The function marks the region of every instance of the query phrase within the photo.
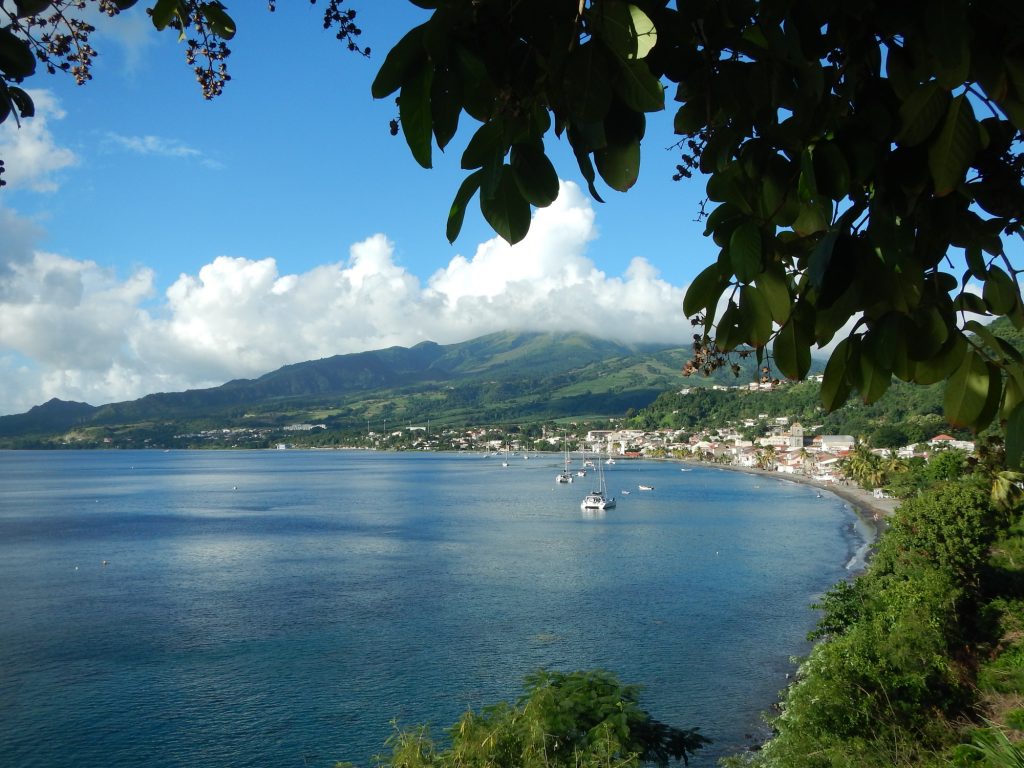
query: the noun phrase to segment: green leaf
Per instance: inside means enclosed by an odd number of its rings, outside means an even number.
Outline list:
[[[432,127],[430,97],[433,68],[425,65],[402,85],[399,100],[399,113],[406,141],[416,161],[424,168],[431,168],[432,140]]]
[[[762,270],[762,240],[760,231],[755,222],[747,220],[733,231],[729,243],[729,254],[730,264],[737,278],[744,283],[752,282]]]
[[[151,18],[154,25],[157,30],[164,30],[173,20],[176,16],[181,20],[184,10],[182,7],[181,0],[157,0],[152,9],[151,14]]]
[[[985,364],[988,371],[988,380],[989,384],[987,396],[985,403],[974,423],[972,428],[975,432],[979,432],[987,427],[998,413],[1002,391],[1002,380],[1000,369],[992,362],[986,360]]]
[[[989,390],[989,371],[983,359],[974,350],[968,350],[961,364],[953,373],[946,385],[944,396],[944,412],[947,420],[955,426],[965,427],[973,425],[985,406]]]
[[[35,71],[36,65],[36,60],[28,43],[15,35],[7,28],[1,28],[0,33],[0,70],[7,79],[19,80],[32,75]]]
[[[542,148],[528,144],[513,144],[511,151],[510,163],[520,190],[526,200],[537,207],[547,207],[557,198],[559,190],[559,181],[554,167]]]
[[[457,131],[462,109],[461,92],[457,70],[450,66],[436,65],[434,71],[434,76],[431,86],[431,112],[434,136],[438,146],[443,151]]]
[[[35,111],[34,103],[29,94],[19,87],[11,86],[8,90],[10,98],[19,111],[20,117],[25,118],[34,116]]]
[[[834,200],[841,200],[849,193],[850,185],[850,171],[849,166],[840,148],[833,142],[824,142],[817,145],[813,157],[813,161],[816,184],[819,191]]]
[[[811,362],[810,345],[798,326],[795,315],[789,319],[780,329],[776,337],[773,349],[773,357],[778,368],[787,378],[795,380],[803,379],[809,370]]]
[[[741,286],[739,307],[744,319],[743,325],[747,330],[747,342],[756,347],[764,346],[770,339],[772,330],[772,314],[767,302],[761,293],[751,285]]]
[[[591,40],[572,50],[566,65],[563,89],[567,98],[569,114],[573,121],[589,122],[594,121],[602,121],[610,107],[612,99],[612,90],[609,86],[611,75],[604,48]]]
[[[657,42],[657,33],[653,23],[647,15],[637,6],[616,0],[609,0],[601,4],[599,12],[588,11],[588,18],[592,21],[595,32],[610,49],[623,60],[643,59]]]
[[[961,364],[968,349],[966,340],[962,333],[957,331],[950,334],[938,352],[932,355],[918,359],[914,368],[913,382],[920,384],[933,384],[948,378]],[[910,350],[913,354],[914,350],[912,346]]]
[[[891,384],[892,376],[891,371],[883,365],[869,345],[865,344],[861,348],[859,357],[860,377],[858,384],[860,396],[865,404],[873,403],[885,393]]]
[[[839,232],[838,228],[831,228],[819,242],[811,254],[807,271],[807,275],[810,286],[820,291],[825,282],[825,278],[828,273]]]
[[[52,0],[15,0],[16,14],[18,18],[23,18],[40,14],[48,8],[51,4]]]
[[[371,93],[374,98],[385,98],[401,88],[409,76],[417,72],[426,65],[426,56],[423,46],[423,39],[427,24],[423,24],[414,28],[404,35],[400,41],[388,53],[371,86]]]
[[[636,183],[639,174],[640,158],[640,140],[634,140],[620,145],[610,145],[595,152],[594,156],[598,172],[606,183],[614,189],[621,192],[626,192]]]
[[[522,240],[529,231],[531,214],[530,205],[520,192],[511,168],[507,165],[502,168],[501,178],[494,195],[490,198],[480,195],[480,204],[482,213],[495,232],[510,244],[514,244]]]
[[[1019,302],[1019,293],[1016,283],[1007,273],[997,266],[993,266],[988,270],[983,289],[983,299],[993,313],[1001,315],[1010,314]]]
[[[786,322],[790,316],[792,301],[787,280],[784,275],[780,275],[772,269],[767,269],[755,278],[756,286],[758,290],[762,295],[769,308],[773,320],[780,325]]]
[[[792,230],[801,236],[807,236],[828,230],[831,222],[832,206],[830,201],[826,199],[800,205],[799,213],[792,225]]]
[[[904,146],[915,146],[926,140],[932,133],[947,110],[950,100],[948,92],[942,89],[936,81],[930,81],[915,88],[900,107],[899,114],[901,127],[895,138],[896,142]]]
[[[686,317],[691,317],[701,312],[710,312],[717,304],[723,292],[728,285],[728,281],[721,273],[717,263],[712,263],[698,274],[686,291],[683,302],[683,310]]]
[[[826,411],[831,412],[842,406],[848,398],[851,388],[846,378],[847,357],[849,350],[849,340],[844,338],[834,349],[826,366],[820,391],[821,402]]]
[[[1007,420],[1005,431],[1005,446],[1007,465],[1012,468],[1020,468],[1024,457],[1024,402],[1014,408]]]
[[[599,202],[603,201],[598,192],[594,183],[596,178],[595,170],[590,158],[589,153],[572,144],[574,154],[581,172],[587,182],[589,191],[592,197]]]
[[[637,60],[620,62],[620,77],[615,80],[615,90],[626,106],[638,112],[657,112],[663,110],[665,106],[665,98],[664,89],[657,77],[652,74],[646,62]]]
[[[715,344],[723,352],[731,351],[744,342],[745,334],[742,327],[743,317],[735,303],[730,300],[717,325],[715,335]]]
[[[495,119],[480,126],[474,134],[463,153],[461,160],[461,167],[466,170],[483,167],[503,159],[508,149],[508,145],[504,141],[504,133],[502,124]]]
[[[963,180],[980,146],[978,127],[971,105],[965,94],[960,94],[951,102],[940,132],[928,149],[929,168],[935,188],[935,195],[942,196],[948,194]]]
[[[225,40],[229,40],[233,38],[236,32],[236,24],[229,14],[227,14],[222,3],[218,2],[207,2],[200,5],[200,10],[205,18],[210,29],[218,36]]]
[[[454,243],[460,233],[468,203],[480,187],[482,172],[478,170],[468,176],[461,184],[451,205],[447,221],[446,234],[449,243]]]

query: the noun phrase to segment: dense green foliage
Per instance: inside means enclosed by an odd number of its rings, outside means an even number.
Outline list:
[[[976,664],[999,646],[1004,630],[991,620],[995,597],[1013,596],[1016,588],[1003,572],[986,566],[994,543],[1009,530],[1009,517],[993,508],[984,475],[961,475],[956,479],[937,482],[931,489],[902,505],[879,544],[869,571],[852,582],[838,584],[821,600],[822,617],[814,637],[820,641],[801,665],[796,683],[787,691],[780,714],[772,720],[777,734],[750,763],[759,768],[823,768],[827,766],[916,766],[949,765],[958,744],[972,735],[967,719],[983,705],[983,693],[974,684]],[[1013,646],[977,676],[981,686],[1001,669],[1019,670],[1019,649]],[[1008,687],[1020,693],[1021,676],[1003,675]]]
[[[448,222],[448,238],[456,237],[471,197],[478,195],[482,214],[500,235],[515,243],[529,230],[531,206],[548,206],[557,194],[557,176],[543,146],[550,133],[567,139],[594,198],[598,174],[614,190],[627,191],[638,178],[647,114],[665,109],[666,95],[678,102],[674,127],[685,143],[679,174],[706,173],[708,198],[715,203],[704,232],[720,247],[719,258],[698,275],[687,292],[683,310],[704,325],[695,368],[726,364],[724,354],[748,344],[789,378],[804,378],[810,367],[811,349],[843,333],[826,370],[821,401],[831,411],[855,392],[871,403],[886,391],[894,377],[922,385],[946,380],[943,412],[953,424],[981,429],[994,421],[1008,422],[1015,435],[1008,450],[1015,465],[1024,450],[1024,356],[996,343],[975,344],[968,332],[987,339],[987,329],[963,310],[1024,325],[1024,304],[1003,239],[1022,235],[1024,158],[1019,145],[1024,127],[1024,12],[1018,2],[942,0],[937,5],[827,0],[709,0],[671,4],[664,0],[525,0],[417,0],[435,12],[391,50],[372,87],[377,98],[398,92],[402,128],[412,154],[423,167],[431,167],[433,143],[443,149],[457,132],[462,114],[478,121],[461,162],[468,175],[455,196]],[[952,249],[964,249],[965,267],[946,258]]]
[[[600,670],[569,673],[539,671],[527,677],[524,694],[514,706],[503,702],[478,712],[468,712],[448,730],[449,746],[438,747],[423,727],[397,732],[391,740],[391,755],[384,757],[384,764],[393,768],[465,768],[469,766],[496,768],[638,768],[643,764],[667,765],[671,759],[684,762],[708,741],[695,729],[683,730],[659,722],[639,706],[637,687],[622,685],[612,674]]]

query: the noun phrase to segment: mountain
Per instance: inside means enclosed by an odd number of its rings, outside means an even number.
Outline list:
[[[451,345],[424,342],[410,348],[398,347],[344,355],[288,365],[254,379],[232,380],[218,387],[148,395],[140,399],[96,407],[55,400],[21,415],[0,417],[0,437],[54,436],[70,431],[142,429],[164,435],[220,427],[277,427],[303,422],[322,423],[333,429],[364,430],[369,419],[460,424],[502,423],[522,419],[553,419],[587,415],[612,416],[647,405],[668,388],[711,382],[682,379],[679,372],[690,352],[654,344],[625,344],[578,334],[502,332]]]
[[[64,401],[54,398],[44,404],[35,406],[23,414],[0,417],[0,436],[8,436],[37,433],[62,432],[78,424],[87,423],[98,408],[88,404],[70,401]]]

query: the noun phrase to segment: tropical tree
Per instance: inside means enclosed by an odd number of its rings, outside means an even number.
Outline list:
[[[541,671],[526,677],[526,692],[515,705],[503,703],[463,715],[449,730],[450,747],[439,748],[423,727],[396,732],[390,741],[391,754],[383,758],[383,765],[395,768],[455,768],[459,766],[490,766],[494,768],[637,768],[645,764],[668,765],[671,759],[684,762],[709,741],[696,729],[682,730],[659,722],[639,706],[638,687],[621,685],[613,675],[601,670],[567,673]]]
[[[973,317],[1005,317],[1024,327],[1024,307],[1005,239],[1021,237],[1024,205],[1020,140],[1024,121],[1024,10],[1019,3],[942,0],[935,5],[827,0],[705,0],[669,7],[667,0],[480,0],[416,0],[435,11],[429,20],[409,32],[388,55],[372,87],[377,98],[398,94],[401,128],[415,160],[430,168],[434,143],[443,150],[457,132],[463,113],[475,123],[461,162],[468,175],[454,197],[446,230],[455,239],[473,196],[495,231],[515,243],[529,230],[531,207],[551,204],[558,192],[557,175],[543,144],[551,135],[567,138],[591,194],[600,201],[597,177],[614,190],[627,191],[638,178],[647,114],[665,109],[666,94],[677,102],[674,124],[682,154],[676,175],[707,174],[707,233],[721,249],[719,258],[700,273],[687,292],[684,309],[702,330],[695,338],[694,372],[730,364],[727,354],[747,345],[788,378],[801,378],[809,371],[811,348],[841,339],[829,359],[821,394],[831,410],[855,393],[870,403],[886,391],[893,377],[923,384],[946,380],[945,414],[952,423],[982,429],[997,419],[1007,424],[1009,457],[1018,464],[1024,445],[1024,358]]]

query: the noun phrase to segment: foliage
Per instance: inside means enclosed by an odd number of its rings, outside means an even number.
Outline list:
[[[724,354],[747,344],[789,378],[803,378],[810,367],[810,348],[828,343],[853,319],[855,328],[832,352],[821,395],[826,409],[835,409],[854,392],[870,404],[887,391],[893,377],[923,385],[945,380],[944,412],[951,423],[981,429],[998,419],[1024,435],[1024,357],[961,312],[1007,318],[1024,328],[1024,305],[1003,238],[1021,235],[1024,216],[1023,158],[1018,144],[1024,124],[1024,14],[1019,3],[944,0],[937,6],[804,0],[706,0],[669,6],[665,0],[554,2],[543,0],[430,1],[416,3],[435,10],[429,21],[409,31],[387,56],[373,85],[374,97],[398,96],[403,134],[416,161],[430,168],[434,143],[443,150],[457,132],[463,112],[476,123],[461,162],[468,175],[456,194],[448,221],[448,239],[455,239],[473,195],[493,229],[512,243],[526,235],[532,206],[547,206],[557,194],[557,175],[543,144],[549,134],[567,138],[592,195],[598,200],[597,175],[614,190],[627,191],[638,177],[647,114],[665,109],[666,81],[676,102],[675,129],[686,144],[678,175],[707,174],[707,195],[714,203],[705,232],[720,248],[720,256],[693,281],[683,307],[704,330],[696,345],[706,363],[726,364]],[[946,256],[953,248],[965,250],[966,267],[958,270]],[[1010,460],[1019,463],[1024,437],[1009,442]],[[967,288],[972,280],[984,286],[980,296]]]
[[[835,585],[817,606],[824,613],[812,638],[820,641],[799,669],[797,682],[788,690],[780,715],[772,721],[778,733],[752,763],[761,767],[922,765],[940,761],[939,755],[958,741],[954,722],[972,701],[969,666],[962,650],[978,639],[979,625],[973,619],[981,591],[981,564],[1007,521],[992,508],[985,485],[972,476],[938,484],[919,497],[902,505],[880,542],[869,571],[852,582]],[[1015,669],[1012,656],[1003,666]]]
[[[638,766],[651,763],[664,767],[672,759],[686,763],[691,755],[709,741],[695,729],[683,730],[660,723],[638,705],[638,687],[623,685],[610,673],[600,670],[563,673],[540,670],[526,677],[524,694],[514,706],[503,702],[478,712],[467,712],[449,729],[450,747],[439,748],[423,727],[396,732],[390,741],[391,754],[382,758],[383,764],[395,768],[443,768],[459,766],[488,766],[492,768],[602,768]]]

